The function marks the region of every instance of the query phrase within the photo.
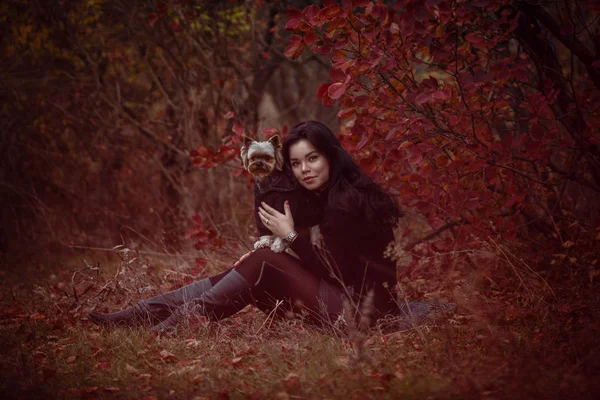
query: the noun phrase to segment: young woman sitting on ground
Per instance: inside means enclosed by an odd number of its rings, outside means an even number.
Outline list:
[[[321,208],[322,219],[320,225],[321,240],[314,245],[309,234],[297,233],[294,227],[294,221],[287,205],[283,214],[263,203],[259,210],[260,219],[274,234],[283,238],[286,245],[298,255],[299,259],[285,253],[274,253],[269,248],[255,250],[244,256],[231,268],[220,274],[198,281],[174,291],[144,300],[125,310],[107,314],[93,312],[88,315],[92,322],[103,325],[120,325],[149,324],[156,333],[170,330],[191,313],[203,315],[212,320],[218,320],[235,314],[250,303],[269,314],[276,308],[277,315],[303,311],[310,321],[321,324],[327,321],[335,321],[343,309],[343,296],[360,310],[359,305],[369,296],[372,302],[372,321],[387,315],[407,315],[414,321],[422,318],[437,306],[430,302],[406,302],[399,304],[393,290],[397,282],[395,262],[383,256],[387,246],[394,240],[393,229],[402,215],[394,199],[362,171],[343,148],[331,130],[321,123],[307,120],[293,127],[283,145],[284,171],[295,177],[303,188],[309,191]]]

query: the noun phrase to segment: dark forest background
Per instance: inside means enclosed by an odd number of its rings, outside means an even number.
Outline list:
[[[203,171],[193,167],[189,152],[202,144],[216,150],[230,134],[235,123],[244,123],[250,135],[264,128],[278,128],[307,118],[318,119],[335,126],[335,112],[314,101],[317,84],[327,78],[326,62],[316,57],[294,62],[283,55],[289,33],[283,30],[286,7],[305,7],[303,2],[268,2],[244,4],[236,2],[74,1],[11,1],[2,3],[1,117],[0,174],[1,243],[4,250],[21,249],[34,252],[49,248],[56,251],[69,246],[110,247],[121,244],[171,252],[179,248],[194,211],[210,217],[213,225],[225,236],[246,235],[252,203],[248,177],[239,177],[241,164],[236,157],[223,166]]]

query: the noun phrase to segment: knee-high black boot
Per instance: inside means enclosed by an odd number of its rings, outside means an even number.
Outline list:
[[[233,270],[222,279],[209,290],[208,290],[201,296],[181,306],[168,318],[154,326],[152,330],[158,333],[162,333],[174,329],[178,323],[188,315],[192,313],[197,313],[213,320],[218,320],[234,314],[244,308],[251,300],[251,291],[252,285],[240,274],[237,271]]]
[[[206,278],[185,286],[176,290],[163,294],[138,302],[133,306],[124,310],[112,313],[99,313],[94,311],[88,314],[88,319],[97,325],[112,326],[128,326],[143,325],[152,326],[169,317],[171,313],[183,304],[192,300],[192,299],[201,297],[203,293],[209,290],[212,286],[210,278]]]

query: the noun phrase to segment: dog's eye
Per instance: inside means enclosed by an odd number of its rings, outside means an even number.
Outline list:
[[[251,158],[252,161],[259,160],[261,160],[267,162],[271,162],[273,159],[273,157],[269,155],[256,155]]]

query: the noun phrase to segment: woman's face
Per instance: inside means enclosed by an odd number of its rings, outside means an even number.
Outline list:
[[[316,191],[325,187],[329,179],[330,168],[327,158],[314,147],[311,142],[305,139],[302,139],[290,146],[289,150],[290,161],[293,172],[300,184],[305,188],[312,191]]]

